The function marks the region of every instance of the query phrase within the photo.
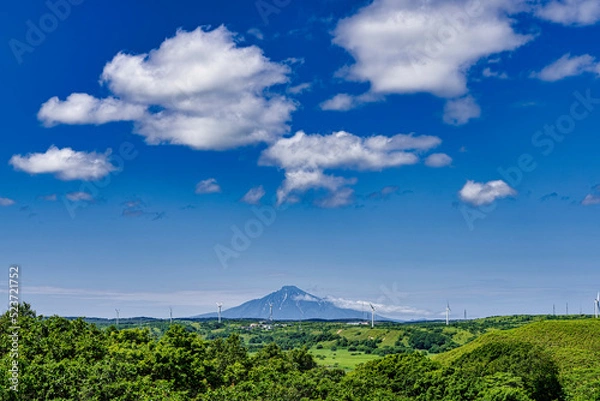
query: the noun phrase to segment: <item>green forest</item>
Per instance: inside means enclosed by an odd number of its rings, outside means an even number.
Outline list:
[[[600,321],[584,317],[507,317],[455,322],[448,326],[438,322],[404,324],[380,323],[373,328],[338,322],[287,322],[249,326],[250,322],[180,321],[125,321],[119,325],[75,319],[39,316],[25,303],[19,315],[18,392],[11,390],[11,317],[7,311],[0,319],[0,367],[3,373],[0,385],[0,400],[134,400],[138,401],[181,400],[214,401],[359,401],[456,400],[507,401],[600,400]]]

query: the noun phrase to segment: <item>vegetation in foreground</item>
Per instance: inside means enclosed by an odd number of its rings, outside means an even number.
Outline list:
[[[208,340],[184,325],[174,324],[158,337],[149,328],[117,330],[114,326],[102,329],[81,319],[71,320],[58,317],[45,318],[38,316],[25,305],[21,309],[20,370],[19,395],[9,390],[9,339],[7,334],[0,339],[0,368],[4,373],[0,382],[0,400],[101,400],[296,401],[320,400],[324,401],[459,400],[503,401],[600,400],[600,359],[600,349],[596,339],[600,333],[600,322],[585,320],[537,322],[506,331],[488,333],[461,347],[433,358],[425,352],[415,351],[409,345],[398,351],[360,365],[350,372],[334,367],[319,366],[316,359],[306,346],[285,350],[274,342],[264,344],[249,353],[247,340],[236,333]],[[10,325],[7,313],[0,318],[1,333],[7,333]],[[314,347],[340,340],[322,338]],[[409,337],[398,335],[392,343],[407,341]]]

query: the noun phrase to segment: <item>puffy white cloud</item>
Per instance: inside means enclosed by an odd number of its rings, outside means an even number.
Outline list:
[[[217,193],[221,192],[221,188],[217,182],[218,181],[214,178],[210,178],[199,182],[196,186],[195,191],[196,194],[204,194]]]
[[[583,200],[581,203],[582,205],[587,206],[596,205],[600,205],[600,195],[588,194]]]
[[[60,149],[53,145],[44,153],[30,153],[24,156],[20,155],[13,155],[9,162],[15,170],[22,171],[35,175],[38,174],[53,174],[59,179],[67,181],[70,180],[81,180],[88,181],[101,179],[113,171],[117,169],[110,161],[109,157],[111,153],[110,149],[103,154],[92,152],[75,151],[70,148],[66,148]]]
[[[66,101],[60,101],[58,97],[53,97],[43,104],[38,114],[38,119],[43,122],[45,126],[51,126],[62,123],[67,124],[102,124],[117,121],[133,121],[143,117],[146,107],[127,103],[112,97],[104,99],[97,99],[87,94],[79,93],[74,93],[67,97]]]
[[[412,134],[399,134],[391,137],[383,136],[360,137],[343,131],[337,132],[330,135],[322,135],[316,134],[308,135],[301,131],[291,137],[280,139],[262,153],[260,163],[266,165],[275,165],[288,169],[305,169],[350,168],[360,170],[379,170],[386,168],[418,163],[419,157],[410,151],[426,151],[439,146],[441,142],[440,138],[433,136],[416,136]]]
[[[493,203],[497,199],[504,198],[517,195],[517,191],[512,188],[502,180],[492,181],[485,183],[479,183],[469,180],[461,190],[460,189],[459,195],[462,200],[475,206],[480,206]]]
[[[587,54],[579,56],[572,56],[568,53],[544,68],[540,72],[531,74],[532,77],[545,81],[554,82],[568,77],[577,76],[589,72],[600,75],[600,63],[596,62],[595,58]]]
[[[265,191],[262,185],[251,189],[245,194],[241,200],[243,202],[249,204],[254,205],[258,204],[265,195]]]
[[[447,101],[444,108],[444,112],[443,121],[447,124],[458,126],[466,124],[469,120],[480,117],[481,113],[481,109],[480,107],[472,96],[466,96],[464,97]]]
[[[4,207],[9,206],[11,206],[15,204],[16,202],[13,200],[9,198],[0,197],[0,206]]]
[[[582,26],[594,24],[600,20],[600,3],[596,0],[551,0],[542,2],[535,11],[536,16],[549,21],[565,25],[577,25]]]
[[[89,193],[85,192],[72,192],[66,194],[66,197],[69,201],[74,202],[78,202],[82,201],[87,202],[93,202],[94,200],[93,196]]]
[[[312,189],[326,189],[329,193],[329,197],[317,201],[317,205],[324,207],[335,207],[350,204],[354,192],[347,187],[356,183],[355,179],[326,174],[324,170],[343,169],[366,171],[377,171],[388,168],[419,163],[419,153],[428,151],[440,145],[442,141],[437,137],[424,135],[420,136],[401,134],[389,137],[383,136],[360,137],[346,132],[337,132],[330,135],[306,134],[300,131],[291,137],[278,140],[262,153],[259,164],[276,166],[285,170],[285,180],[277,192],[278,203],[286,202],[292,193],[300,194]]]
[[[272,62],[264,56],[262,50],[256,46],[240,47],[233,33],[222,26],[211,31],[200,28],[190,32],[178,31],[174,37],[165,40],[158,48],[146,54],[134,55],[119,53],[104,67],[101,79],[114,95],[106,99],[96,99],[86,94],[73,94],[63,101],[53,97],[41,107],[39,118],[46,124],[99,124],[111,121],[130,120],[135,121],[135,132],[145,137],[149,144],[166,143],[184,145],[197,149],[227,149],[256,143],[273,141],[290,130],[287,124],[296,106],[293,101],[281,95],[274,94],[272,86],[287,83],[290,69],[286,64]]]
[[[457,97],[467,93],[467,75],[470,68],[479,60],[498,53],[514,50],[531,40],[533,36],[516,33],[510,15],[523,9],[520,1],[514,2],[502,0],[479,1],[465,0],[432,0],[425,2],[417,0],[375,0],[352,16],[340,21],[334,32],[334,43],[346,49],[355,59],[355,63],[342,71],[347,79],[371,83],[371,92],[381,94],[426,92],[442,97]]]
[[[429,167],[438,168],[445,167],[451,165],[453,161],[451,157],[446,154],[442,153],[436,153],[428,156],[425,160],[425,165]]]

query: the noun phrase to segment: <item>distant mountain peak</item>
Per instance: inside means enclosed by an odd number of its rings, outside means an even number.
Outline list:
[[[330,320],[361,319],[365,318],[364,312],[348,309],[339,308],[329,301],[311,294],[293,285],[285,285],[279,290],[269,294],[262,298],[249,301],[239,306],[225,310],[221,313],[224,318],[235,319],[268,319],[271,312],[271,304],[273,308],[273,320],[296,320],[317,319]],[[202,317],[212,317],[216,314],[212,314],[202,315]]]

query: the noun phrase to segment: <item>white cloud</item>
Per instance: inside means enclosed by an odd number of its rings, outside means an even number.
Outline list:
[[[544,68],[540,72],[531,74],[532,77],[545,81],[554,82],[568,77],[577,76],[589,72],[600,75],[600,63],[596,62],[595,58],[587,54],[579,56],[572,56],[569,54],[565,54],[559,59]]]
[[[259,164],[276,166],[285,169],[285,180],[277,192],[278,203],[286,202],[292,193],[303,193],[312,189],[325,189],[330,193],[328,198],[317,201],[318,205],[324,207],[336,207],[348,204],[354,194],[347,187],[356,183],[355,179],[326,174],[324,170],[337,169],[347,169],[363,171],[377,171],[388,168],[419,163],[419,153],[427,151],[440,145],[441,141],[438,137],[400,134],[390,137],[383,136],[359,137],[346,132],[337,132],[330,135],[306,134],[300,131],[291,137],[278,140],[262,153]]]
[[[243,202],[249,204],[254,205],[258,204],[265,195],[265,191],[262,185],[251,189],[245,194],[241,200]]]
[[[367,92],[367,93],[357,96],[350,95],[344,93],[335,95],[334,97],[325,101],[320,104],[320,109],[327,111],[345,111],[353,109],[365,104],[380,101],[382,100],[382,96]]]
[[[28,294],[37,295],[43,295],[75,300],[105,300],[115,302],[124,302],[130,304],[142,303],[146,304],[168,306],[194,306],[206,311],[212,311],[216,308],[213,300],[227,299],[230,307],[245,302],[249,298],[258,296],[259,294],[242,292],[238,289],[229,291],[193,290],[170,292],[140,292],[134,291],[128,292],[88,289],[67,288],[44,286],[30,286],[28,289]]]
[[[326,189],[330,194],[334,194],[348,185],[352,185],[356,183],[356,179],[348,179],[341,177],[325,174],[320,170],[300,169],[285,171],[285,179],[280,187],[277,191],[277,200],[278,204],[282,204],[292,198],[292,203],[296,203],[299,199],[289,196],[293,193],[300,194],[312,189]]]
[[[333,303],[335,306],[346,309],[351,309],[361,311],[371,311],[370,305],[374,306],[376,310],[376,314],[382,313],[383,314],[389,313],[393,314],[427,316],[431,315],[431,312],[425,310],[421,310],[413,307],[400,305],[392,305],[380,303],[364,301],[362,300],[351,300],[342,298],[330,297],[326,297],[325,300]]]
[[[287,89],[287,92],[291,94],[295,94],[295,95],[303,93],[303,92],[311,90],[312,87],[312,83],[302,83],[291,87]]]
[[[337,208],[349,205],[353,203],[354,189],[345,187],[338,190],[332,193],[327,197],[316,201],[316,205],[323,208]]]
[[[298,301],[315,302],[317,303],[321,301],[317,298],[308,294],[303,294],[305,295],[296,295],[292,298],[294,301]]]
[[[546,1],[539,5],[535,11],[536,16],[549,21],[565,25],[575,25],[582,26],[594,24],[600,20],[600,3],[596,0],[553,0]]]
[[[217,193],[221,192],[221,189],[215,178],[210,178],[199,182],[196,186],[195,193],[198,194],[206,194]]]
[[[62,180],[82,180],[87,181],[100,179],[117,169],[109,160],[110,153],[110,149],[103,154],[92,152],[75,151],[70,148],[66,148],[60,149],[53,145],[44,153],[30,153],[25,156],[17,155],[12,156],[9,162],[16,170],[26,172],[30,174],[53,174],[58,178]]]
[[[346,94],[337,94],[332,98],[320,104],[321,110],[332,111],[346,111],[356,107],[355,100],[353,96]]]
[[[502,180],[492,181],[485,183],[479,183],[469,180],[461,190],[460,189],[459,195],[462,200],[475,206],[480,206],[493,203],[497,199],[505,198],[507,197],[516,195],[517,191],[512,188]]]
[[[11,206],[15,204],[16,202],[13,200],[8,198],[0,197],[0,206],[4,207],[9,206]]]
[[[247,31],[247,32],[250,36],[251,35],[260,40],[264,40],[264,35],[262,31],[260,29],[256,28],[252,28]]]
[[[308,135],[300,131],[291,137],[280,139],[262,153],[260,163],[264,165],[275,165],[288,169],[305,169],[350,168],[360,170],[375,170],[417,163],[419,158],[411,151],[426,151],[441,145],[440,138],[433,136],[416,136],[412,134],[399,134],[391,137],[381,136],[361,137],[342,131],[327,135],[312,134]]]
[[[138,105],[130,104],[114,98],[97,99],[87,94],[79,93],[74,93],[67,97],[66,101],[60,101],[58,97],[53,97],[43,104],[38,114],[38,119],[43,122],[45,126],[53,126],[60,123],[69,124],[101,124],[118,121],[133,121],[142,118],[146,107]]]
[[[381,94],[426,92],[441,97],[457,97],[467,93],[467,75],[470,68],[479,60],[494,54],[514,50],[531,40],[534,36],[518,34],[513,28],[513,21],[508,15],[522,10],[521,3],[499,0],[484,2],[475,2],[468,0],[431,0],[426,3],[418,0],[376,0],[352,16],[340,21],[334,33],[334,43],[346,49],[355,59],[356,63],[342,70],[348,80],[371,83],[371,92]]]
[[[582,205],[587,206],[596,205],[600,205],[600,195],[598,195],[588,194],[581,203]]]
[[[93,196],[90,194],[86,192],[72,192],[66,194],[66,197],[69,201],[74,202],[84,201],[87,202],[93,202],[94,200]]]
[[[274,94],[273,86],[289,82],[290,68],[285,64],[272,62],[264,56],[262,50],[256,46],[240,47],[233,33],[222,26],[211,31],[198,28],[192,32],[178,31],[175,36],[166,40],[156,49],[147,54],[134,55],[119,53],[104,67],[101,80],[110,90],[113,96],[106,99],[96,99],[86,94],[72,94],[65,102],[53,97],[42,106],[38,116],[46,124],[99,124],[111,121],[130,120],[135,121],[135,132],[145,137],[149,144],[166,143],[184,145],[197,149],[223,150],[263,142],[271,142],[289,131],[287,123],[296,107],[294,102],[281,95]]]
[[[492,71],[491,68],[487,67],[482,71],[482,75],[487,78],[489,78],[508,79],[508,76],[506,72],[502,72]]]
[[[451,157],[446,154],[442,153],[434,153],[436,154],[432,154],[425,159],[425,165],[429,167],[438,168],[445,167],[451,165],[453,161]]]
[[[447,101],[444,108],[444,112],[443,121],[447,124],[458,126],[466,124],[469,120],[481,117],[481,109],[480,107],[472,96],[466,96],[464,97]]]

